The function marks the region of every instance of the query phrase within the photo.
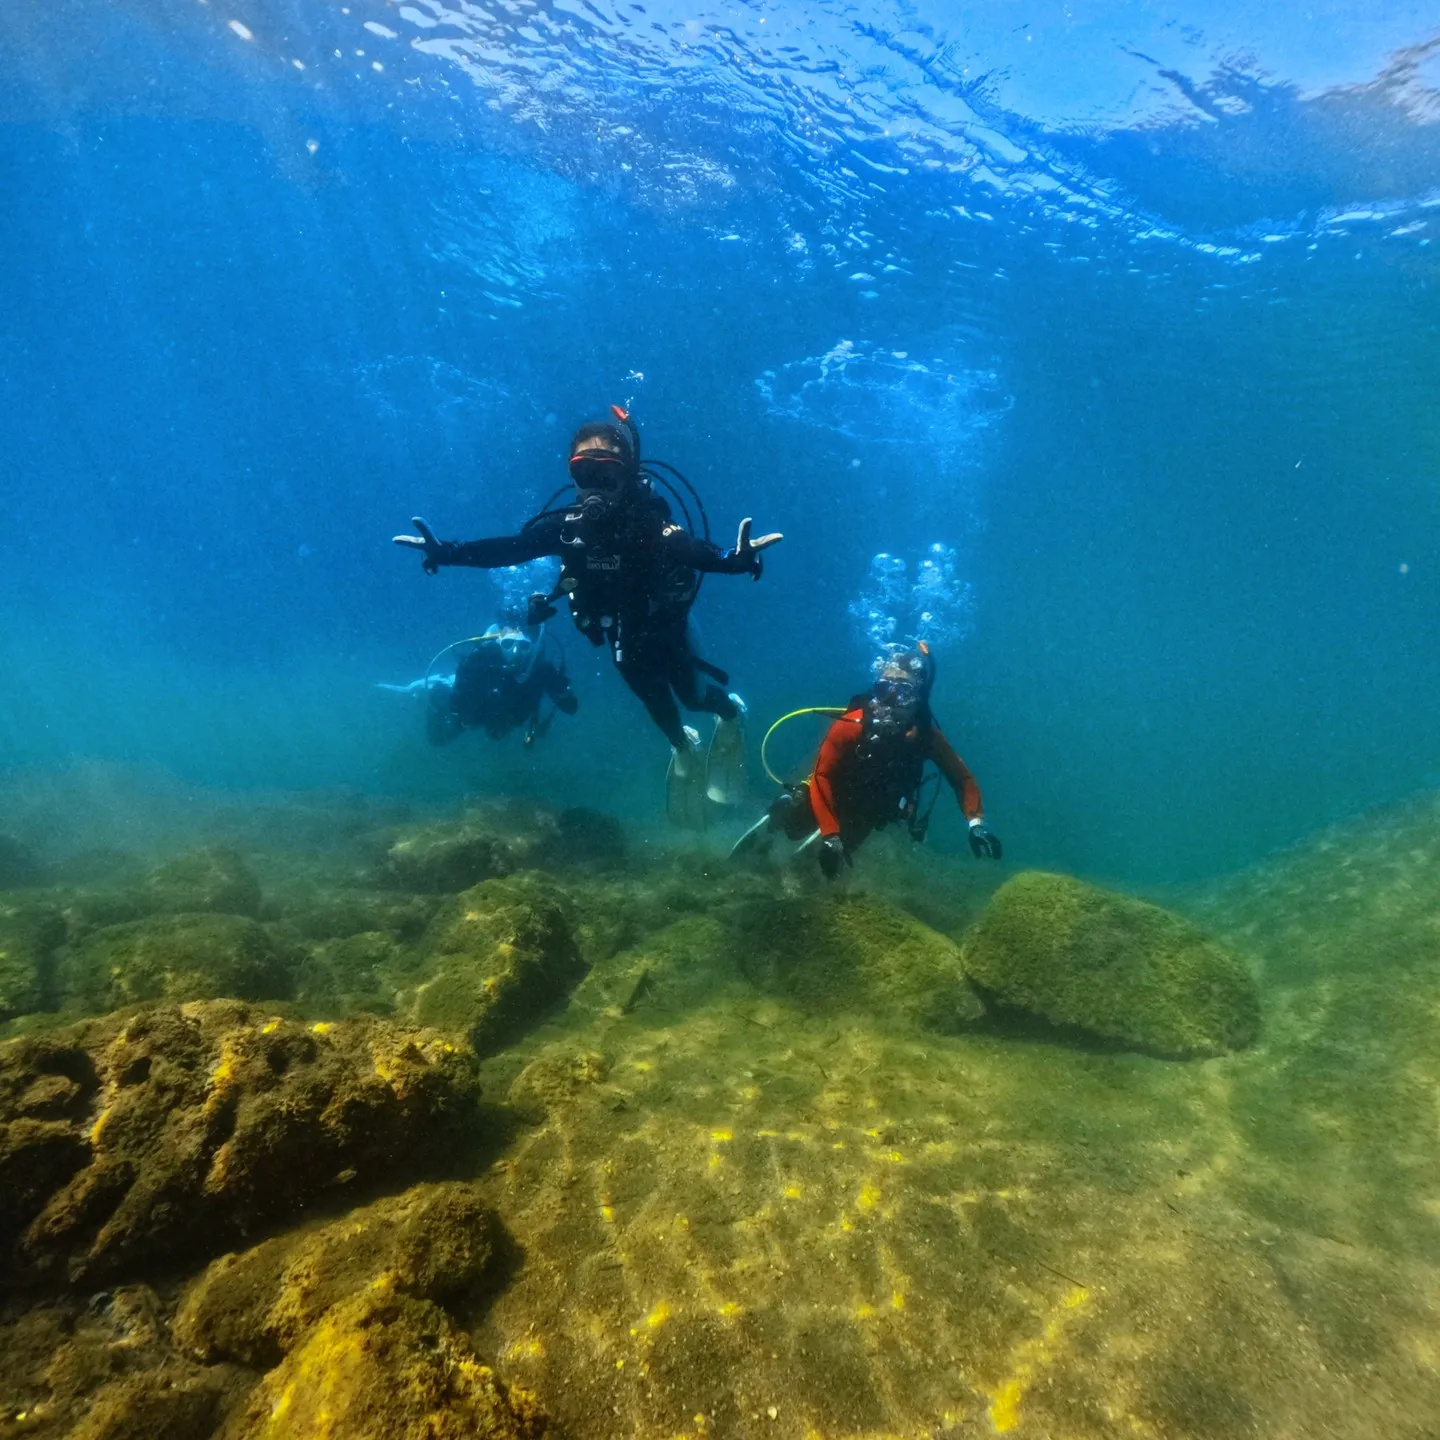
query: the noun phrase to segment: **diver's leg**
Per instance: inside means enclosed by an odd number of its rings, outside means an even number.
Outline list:
[[[679,700],[688,709],[715,715],[716,724],[706,761],[706,794],[716,804],[733,805],[742,803],[747,793],[744,732],[741,719],[746,708],[738,695],[730,694],[699,671],[687,633],[681,631],[672,637],[666,653],[667,666],[666,673]]]
[[[722,720],[734,720],[744,711],[737,697],[730,694],[699,670],[688,631],[679,629],[665,637],[663,644],[664,668],[669,682],[680,702],[688,710],[713,714]]]
[[[652,720],[677,752],[687,750],[690,744],[668,679],[643,649],[635,648],[628,653],[623,661],[617,662],[617,667],[628,686],[644,705]]]

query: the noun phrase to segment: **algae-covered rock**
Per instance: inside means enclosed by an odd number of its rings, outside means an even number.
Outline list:
[[[213,913],[259,917],[262,897],[259,883],[238,852],[224,845],[202,849],[173,859],[155,870],[145,881],[143,891],[156,909],[168,913]]]
[[[422,827],[402,835],[391,845],[382,868],[382,878],[404,889],[422,892],[455,893],[489,878],[507,876],[517,867],[509,845],[504,838],[463,821],[440,823]]]
[[[330,1224],[277,1237],[243,1253],[228,1255],[213,1263],[186,1293],[175,1321],[176,1340],[199,1359],[231,1359],[260,1370],[272,1367],[331,1306],[358,1292],[383,1284],[419,1299],[443,1300],[472,1288],[491,1261],[495,1220],[471,1184],[447,1182],[418,1186],[400,1196],[383,1199]]]
[[[1031,871],[1012,878],[997,892],[964,943],[965,971],[985,990],[1007,1005],[1060,1026],[1073,1026],[1106,1040],[1164,1056],[1207,1056],[1243,1048],[1258,1038],[1260,1017],[1257,987],[1243,961],[1188,922],[1156,906],[1090,886],[1068,876]]]
[[[462,1043],[372,1020],[303,1026],[233,1001],[150,1008],[0,1045],[0,1284],[10,1276],[28,1285],[99,1283],[155,1265],[213,1256],[255,1226],[291,1213],[339,1186],[373,1181],[444,1156],[472,1130],[477,1093],[475,1057]]]
[[[33,1434],[83,1440],[206,1440],[235,1401],[247,1391],[255,1378],[231,1364],[203,1367],[181,1355],[171,1343],[160,1297],[146,1285],[126,1285],[81,1300],[71,1297],[34,1306],[13,1319],[0,1322],[0,1434]]]
[[[578,1012],[588,1011],[608,1016],[672,1014],[702,1004],[728,985],[748,989],[738,966],[734,932],[719,918],[711,915],[689,914],[649,934],[633,946],[598,962],[575,990],[571,1005]]]
[[[223,1440],[537,1440],[547,1429],[544,1415],[527,1392],[503,1387],[490,1369],[479,1362],[465,1334],[433,1302],[412,1298],[383,1283],[353,1296],[330,1309],[277,1368],[269,1373],[223,1432]]]
[[[300,937],[313,940],[341,940],[358,934],[383,933],[397,941],[408,942],[419,938],[443,900],[439,894],[405,895],[391,891],[368,889],[329,889],[294,898],[281,898],[285,923]]]
[[[204,1372],[175,1374],[163,1371],[140,1374],[106,1384],[94,1395],[78,1424],[68,1432],[67,1440],[206,1440],[213,1434],[223,1398],[232,1386]]]
[[[751,983],[764,990],[789,995],[811,1011],[857,1011],[949,1033],[970,1026],[982,1017],[985,1009],[965,976],[958,946],[893,905],[864,894],[820,894],[752,903],[737,909],[732,916],[739,966]]]
[[[39,903],[0,905],[0,1021],[49,1007],[53,995],[52,968],[54,953],[66,938],[66,922],[55,907]]]
[[[582,807],[571,807],[555,813],[538,815],[530,842],[530,863],[559,868],[582,867],[608,870],[620,867],[625,862],[626,844],[623,828],[618,820],[609,815]]]
[[[427,932],[422,947],[434,967],[410,998],[408,1014],[416,1023],[466,1034],[477,1051],[486,1053],[524,1030],[568,995],[587,969],[577,946],[563,895],[538,877],[528,875],[484,882],[457,896],[439,911]]]
[[[64,1005],[93,1013],[110,1011],[129,1004],[158,1000],[180,1001],[222,998],[287,1000],[294,991],[294,961],[256,921],[238,915],[218,914],[161,915],[95,930],[69,949],[60,966],[60,999]]]
[[[295,998],[304,1006],[335,1017],[363,1013],[389,1015],[395,1011],[396,976],[406,965],[406,955],[389,935],[379,932],[363,932],[314,946],[299,968]]]

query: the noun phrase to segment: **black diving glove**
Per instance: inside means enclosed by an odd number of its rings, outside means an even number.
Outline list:
[[[422,554],[422,567],[426,574],[435,575],[441,565],[447,564],[454,544],[438,540],[423,519],[417,516],[412,518],[412,525],[418,531],[418,535],[398,535],[393,538],[396,545],[420,550]]]
[[[745,570],[757,581],[763,572],[761,552],[782,540],[783,534],[776,532],[752,539],[750,533],[753,522],[752,518],[746,517],[740,522],[736,545],[727,558],[741,561]]]
[[[999,837],[981,822],[972,822],[969,831],[969,844],[975,858],[989,858],[999,861],[1002,856],[1002,845]]]
[[[841,838],[838,834],[824,837],[818,847],[817,853],[819,866],[825,877],[832,880],[838,876],[844,864],[850,862]]]

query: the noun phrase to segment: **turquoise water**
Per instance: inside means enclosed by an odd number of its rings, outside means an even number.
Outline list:
[[[563,635],[583,709],[531,755],[477,739],[429,754],[416,709],[372,686],[415,679],[436,649],[492,620],[498,592],[478,571],[426,576],[388,541],[416,513],[457,539],[514,530],[561,481],[570,429],[615,401],[631,404],[651,453],[681,466],[703,491],[722,542],[743,514],[787,534],[760,585],[712,579],[696,612],[706,653],[728,667],[761,722],[798,705],[838,703],[863,684],[871,652],[849,613],[875,555],[951,547],[969,609],[942,657],[937,712],[985,788],[988,812],[1016,861],[1147,883],[1227,872],[1357,809],[1432,785],[1438,428],[1429,383],[1436,369],[1437,27],[1423,6],[1340,4],[1293,13],[1234,6],[769,7],[177,4],[76,5],[0,18],[1,448],[8,524],[0,762],[23,778],[92,761],[154,767],[182,782],[235,788],[335,786],[446,802],[473,790],[568,795],[640,818],[658,815],[665,751],[631,696],[577,635]],[[932,834],[940,850],[964,846],[953,813]]]

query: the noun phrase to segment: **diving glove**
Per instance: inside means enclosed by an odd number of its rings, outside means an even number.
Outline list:
[[[843,841],[837,834],[824,837],[817,849],[818,860],[821,871],[827,879],[835,879],[839,874],[844,864],[849,862],[849,857],[846,852]]]
[[[740,522],[736,544],[727,558],[741,561],[745,571],[758,581],[763,571],[761,552],[783,539],[783,535],[777,532],[751,539],[752,518],[746,517]]]
[[[1002,845],[999,837],[987,828],[983,822],[979,819],[970,821],[969,836],[969,845],[975,858],[989,858],[999,861],[1002,856]]]
[[[426,574],[435,575],[441,565],[449,563],[449,555],[454,542],[439,541],[422,518],[412,516],[412,524],[419,535],[398,535],[393,538],[394,543],[403,547],[417,549],[422,552],[422,567]]]

